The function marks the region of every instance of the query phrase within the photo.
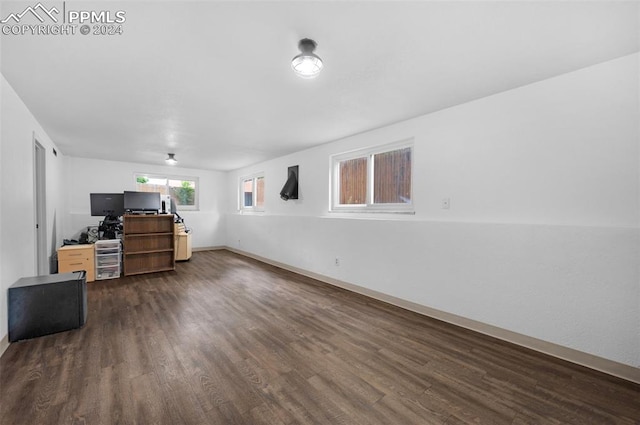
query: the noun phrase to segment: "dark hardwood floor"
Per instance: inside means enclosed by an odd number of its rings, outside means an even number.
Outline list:
[[[189,262],[178,264],[175,271],[89,283],[89,317],[84,328],[12,344],[0,360],[0,422],[7,425],[86,424],[394,424],[640,424],[640,386],[422,316],[224,251],[196,252]]]

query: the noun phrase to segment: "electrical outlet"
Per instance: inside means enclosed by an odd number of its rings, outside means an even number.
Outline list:
[[[340,261],[338,257],[335,257],[335,266],[340,266]]]
[[[444,198],[442,199],[441,208],[444,209],[450,209],[450,198]]]

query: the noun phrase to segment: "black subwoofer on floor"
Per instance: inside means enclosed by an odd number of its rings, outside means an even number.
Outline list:
[[[8,336],[10,342],[37,337],[81,327],[86,323],[87,313],[86,275],[84,271],[23,278],[21,278],[8,288]]]

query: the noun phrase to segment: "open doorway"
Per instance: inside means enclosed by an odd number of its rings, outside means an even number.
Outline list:
[[[35,209],[36,261],[36,269],[38,275],[49,274],[49,267],[47,255],[46,209],[46,150],[38,141],[34,133],[33,142],[34,140],[34,181]]]

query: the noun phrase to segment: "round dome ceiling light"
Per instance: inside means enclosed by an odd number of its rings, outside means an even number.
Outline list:
[[[306,38],[299,41],[298,47],[301,53],[293,58],[292,61],[291,66],[295,73],[302,78],[307,79],[315,78],[319,74],[323,67],[323,63],[320,57],[313,53],[317,46],[317,43],[313,40]]]
[[[177,164],[177,160],[175,158],[175,154],[173,153],[168,153],[168,157],[165,160],[165,162],[169,165],[173,165]]]

